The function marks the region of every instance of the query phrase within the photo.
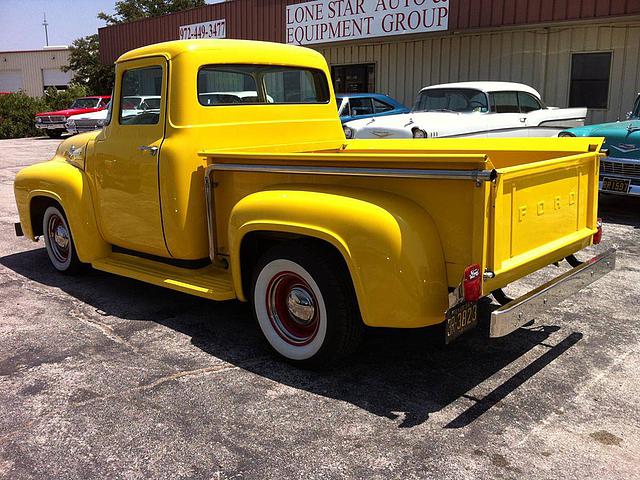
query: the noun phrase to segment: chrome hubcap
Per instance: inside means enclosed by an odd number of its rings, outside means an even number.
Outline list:
[[[63,219],[57,215],[53,215],[48,219],[47,230],[47,234],[49,241],[49,245],[51,253],[56,260],[61,263],[66,263],[69,257],[70,245],[70,237],[68,229]]]
[[[67,248],[69,242],[67,230],[60,224],[56,229],[54,235],[54,241],[60,248],[65,249]]]
[[[288,312],[292,319],[302,325],[306,326],[314,319],[316,310],[313,298],[307,290],[297,285],[296,287],[292,288],[287,297],[287,306]]]
[[[316,298],[311,288],[305,280],[297,274],[292,272],[281,272],[272,278],[267,288],[266,306],[270,322],[279,336],[289,344],[297,346],[303,346],[313,341],[318,331],[320,324]]]

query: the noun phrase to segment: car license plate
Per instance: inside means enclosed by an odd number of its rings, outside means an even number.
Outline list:
[[[626,179],[621,179],[611,178],[603,177],[602,190],[607,191],[621,193],[628,193],[630,185],[630,180]]]
[[[477,325],[477,304],[473,303],[461,303],[447,311],[445,322],[445,344],[449,343],[467,331],[473,328]]]

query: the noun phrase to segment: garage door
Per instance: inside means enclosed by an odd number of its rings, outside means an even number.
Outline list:
[[[63,72],[58,69],[42,69],[43,79],[43,84],[45,89],[48,87],[58,87],[58,88],[67,86],[70,82],[72,77],[72,72]]]
[[[18,91],[23,88],[22,81],[22,73],[19,71],[0,71],[0,92],[14,92]]]

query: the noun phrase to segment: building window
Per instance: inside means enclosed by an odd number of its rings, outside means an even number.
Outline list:
[[[611,62],[612,52],[605,52],[603,53],[581,53],[572,55],[571,79],[569,105],[571,107],[585,107],[597,109],[606,109],[608,106],[608,100]]]
[[[370,93],[375,91],[375,64],[357,64],[355,65],[348,65],[334,66],[331,70],[334,89],[337,93]]]

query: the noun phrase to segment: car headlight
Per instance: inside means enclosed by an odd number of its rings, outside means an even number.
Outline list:
[[[75,125],[75,120],[72,119],[68,119],[66,123],[67,126],[74,127]]]
[[[571,133],[572,132],[562,131],[564,132],[560,132],[558,135],[559,138],[568,137],[575,137],[575,134]]]
[[[42,123],[42,118],[40,117],[36,117],[36,123]]]
[[[413,130],[413,138],[418,138],[422,139],[427,138],[427,133],[423,130],[417,128]]]
[[[343,127],[343,128],[346,139],[352,139],[354,135],[354,131],[350,127],[344,126]]]

